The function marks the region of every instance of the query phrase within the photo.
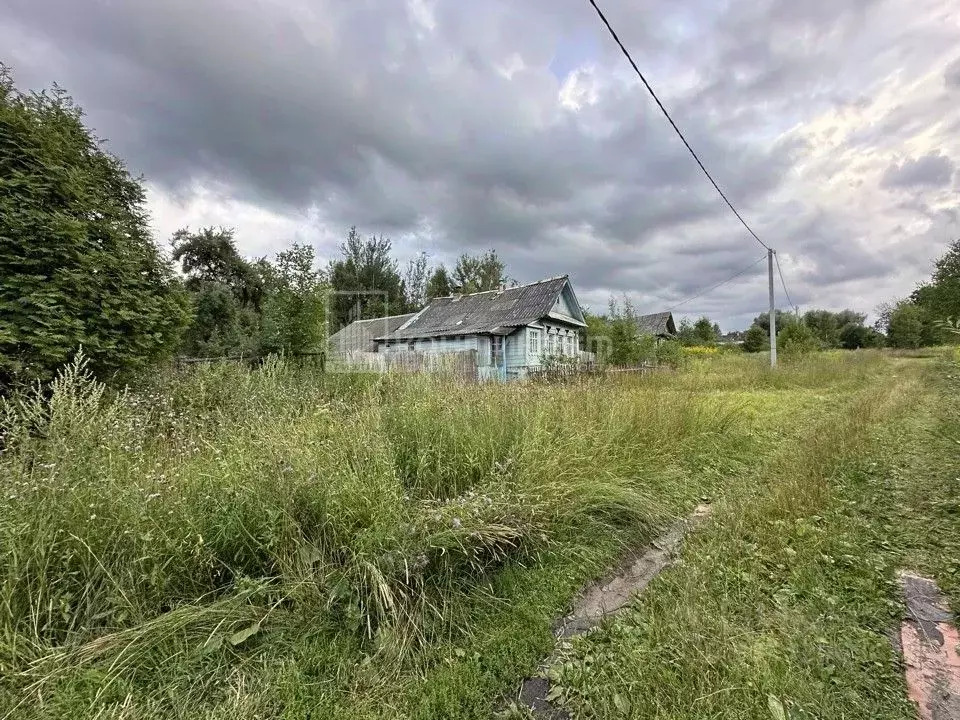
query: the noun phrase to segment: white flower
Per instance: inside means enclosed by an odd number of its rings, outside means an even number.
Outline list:
[[[454,529],[458,529],[462,527],[462,523],[460,519],[455,517],[452,521],[452,525]]]

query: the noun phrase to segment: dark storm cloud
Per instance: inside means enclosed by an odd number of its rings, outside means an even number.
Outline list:
[[[918,158],[909,158],[900,163],[893,163],[887,168],[881,180],[881,185],[886,188],[943,187],[950,183],[954,168],[954,164],[951,159],[938,152],[934,152]]]
[[[87,109],[91,121],[132,168],[168,193],[188,195],[197,185],[214,185],[229,196],[281,214],[311,209],[328,226],[386,233],[443,258],[496,246],[521,281],[571,271],[581,294],[595,297],[626,290],[659,302],[676,302],[748,265],[760,249],[728,211],[640,87],[623,61],[587,3],[564,0],[427,3],[435,27],[426,28],[404,2],[275,0],[238,4],[227,0],[90,2],[66,0],[7,0],[0,12],[0,38],[22,86],[62,82]],[[803,200],[785,205],[786,184],[813,149],[809,140],[783,134],[815,109],[867,108],[869,80],[900,69],[919,71],[927,60],[920,53],[890,51],[893,22],[877,29],[881,0],[737,3],[608,0],[605,10],[728,195],[769,241],[806,260],[795,300],[816,299],[819,289],[850,278],[889,276],[890,262],[871,253],[845,207],[820,209]],[[594,102],[568,112],[556,102],[561,80],[549,71],[558,48],[570,39],[593,54]],[[942,177],[946,155],[928,156],[889,169],[890,184],[909,189]],[[849,142],[869,148],[928,121],[905,111],[865,130]],[[757,298],[751,289],[720,296],[729,315],[751,312]],[[960,60],[945,73],[946,85],[956,85]],[[937,36],[922,47],[947,47],[951,38]],[[847,170],[838,159],[830,176]]]

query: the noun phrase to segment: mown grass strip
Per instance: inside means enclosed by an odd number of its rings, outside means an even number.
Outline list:
[[[897,662],[886,634],[896,623],[899,608],[893,583],[899,560],[890,531],[896,511],[886,484],[885,467],[874,459],[887,457],[879,441],[886,428],[916,409],[924,391],[921,366],[899,363],[895,372],[842,402],[794,442],[784,444],[757,473],[745,476],[716,506],[710,527],[687,543],[682,562],[663,575],[631,609],[604,628],[574,643],[553,668],[553,680],[564,689],[563,699],[582,718],[750,718],[777,717],[781,709],[787,718],[912,718]]]

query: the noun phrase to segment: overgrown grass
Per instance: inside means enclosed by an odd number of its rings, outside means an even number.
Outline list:
[[[579,585],[614,559],[624,545],[641,542],[703,496],[723,497],[765,462],[769,440],[805,437],[823,417],[851,418],[849,400],[890,364],[876,352],[806,358],[771,374],[757,358],[733,356],[696,361],[680,373],[570,385],[460,385],[427,377],[322,375],[276,362],[254,371],[223,364],[159,378],[150,389],[111,396],[75,364],[43,395],[17,398],[3,406],[0,526],[0,711],[18,717],[339,717],[485,717],[496,699],[550,648],[549,624]]]

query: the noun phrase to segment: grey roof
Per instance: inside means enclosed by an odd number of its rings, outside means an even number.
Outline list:
[[[515,328],[529,324],[547,316],[568,282],[566,275],[525,285],[464,295],[435,298],[408,323],[397,331],[381,335],[376,339],[393,340],[475,334],[508,334]]]
[[[675,323],[671,312],[660,312],[636,317],[636,323],[639,333],[643,335],[666,336],[671,336],[676,335],[677,331]]]
[[[332,352],[344,353],[354,351],[374,352],[375,348],[374,338],[386,334],[392,333],[404,323],[415,315],[415,313],[406,314],[354,321],[330,336],[328,343],[329,347]]]

